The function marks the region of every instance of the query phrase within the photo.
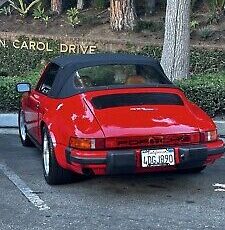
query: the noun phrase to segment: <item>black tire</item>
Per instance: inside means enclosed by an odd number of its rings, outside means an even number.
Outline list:
[[[49,185],[57,185],[72,182],[74,178],[74,174],[71,172],[60,167],[55,157],[53,143],[50,135],[48,130],[46,126],[45,125],[42,131],[42,157],[44,178]],[[46,165],[48,161],[49,165]],[[49,151],[48,153],[45,151]]]
[[[201,167],[186,169],[180,169],[179,172],[182,173],[188,173],[186,174],[191,173],[197,173],[195,174],[200,173],[207,167],[205,166],[201,166]]]
[[[34,145],[34,144],[31,140],[27,133],[27,129],[25,121],[24,114],[22,110],[19,110],[18,118],[19,132],[20,139],[23,146],[28,147],[33,147]]]

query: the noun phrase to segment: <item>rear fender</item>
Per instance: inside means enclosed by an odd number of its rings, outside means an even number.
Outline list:
[[[53,144],[55,157],[57,162],[61,167],[66,169],[67,168],[66,157],[65,159],[65,154],[63,154],[65,151],[66,146],[63,145],[58,143],[57,139],[60,140],[61,136],[59,135],[59,131],[57,126],[54,126],[52,122],[49,121],[49,119],[43,120],[45,119],[43,119],[40,124],[41,126],[40,128],[42,132],[44,126],[46,126],[48,130]]]
[[[68,103],[59,103],[53,108],[49,109],[47,113],[43,114],[42,119],[40,123],[40,128],[46,125],[49,131],[53,144],[55,152],[56,159],[60,166],[66,168],[65,150],[69,143],[70,137],[91,138],[103,138],[104,135],[97,121],[88,107],[82,100],[77,102],[71,101],[68,98]],[[71,104],[77,104],[82,101],[81,106],[76,106],[71,108]]]
[[[193,103],[189,101],[188,106],[188,107],[190,111],[196,118],[198,122],[199,128],[201,132],[203,131],[216,130],[217,128],[214,122],[207,113],[203,111],[200,107]]]

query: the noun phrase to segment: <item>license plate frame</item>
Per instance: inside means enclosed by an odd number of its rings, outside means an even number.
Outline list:
[[[175,152],[173,148],[164,148],[162,149],[145,149],[141,150],[141,165],[143,168],[154,167],[173,166],[176,164],[175,159]]]

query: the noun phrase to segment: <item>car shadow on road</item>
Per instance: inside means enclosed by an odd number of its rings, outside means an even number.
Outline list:
[[[209,177],[208,179],[209,174],[207,171],[197,174],[192,173],[186,174],[182,174],[175,172],[157,173],[147,174],[129,175],[107,176],[95,176],[76,183],[75,182],[68,186],[73,186],[81,188],[87,191],[88,196],[89,191],[97,194],[102,192],[109,195],[132,196],[138,194],[142,196],[159,195],[164,195],[169,198],[173,195],[177,193],[184,194],[193,194],[200,193],[206,190],[206,186],[207,187],[212,186]]]

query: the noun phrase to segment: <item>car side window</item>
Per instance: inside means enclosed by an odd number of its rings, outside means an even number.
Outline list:
[[[42,81],[38,85],[37,90],[46,95],[48,95],[48,94],[51,89],[55,79],[60,67],[57,65],[53,63],[50,63],[46,68],[42,76]]]

